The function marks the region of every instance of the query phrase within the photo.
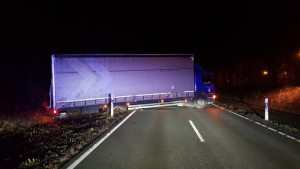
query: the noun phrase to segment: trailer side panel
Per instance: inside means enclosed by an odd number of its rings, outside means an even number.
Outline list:
[[[164,93],[168,94],[168,97],[177,97],[189,91],[194,91],[194,65],[192,55],[183,56],[179,57],[170,55],[166,56],[162,55],[159,57],[149,55],[145,56],[129,56],[131,55],[123,56],[89,55],[84,57],[80,55],[68,55],[65,57],[62,55],[53,55],[52,63],[53,75],[52,74],[53,81],[54,93],[52,94],[53,98],[54,108],[61,108],[61,107],[78,105],[97,104],[97,100],[106,98],[110,92],[115,97],[124,98],[116,100],[123,101],[126,96],[130,99],[136,99],[129,96],[140,96],[149,97],[157,99],[155,95],[150,95],[157,93]]]

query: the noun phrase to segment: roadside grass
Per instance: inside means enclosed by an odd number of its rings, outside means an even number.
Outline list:
[[[286,88],[279,89],[271,92],[265,95],[266,98],[269,98],[270,102],[270,108],[271,108],[282,111],[288,110],[291,113],[300,114],[300,87],[284,87]]]
[[[279,103],[283,102],[288,103],[292,103],[298,99],[300,98],[300,87],[287,87],[280,89],[276,91],[272,92],[267,95],[268,97],[273,98],[273,102],[275,103]]]
[[[287,125],[281,124],[281,126],[287,130],[292,133],[299,133],[300,131],[300,130],[289,125]]]
[[[228,98],[255,105],[260,107],[263,108],[265,107],[265,101],[264,103],[265,98],[269,98],[269,109],[280,111],[281,113],[292,114],[300,114],[300,86],[286,86],[288,87],[283,87],[270,90],[267,92],[263,92],[259,89],[257,88],[253,88],[250,90],[246,89],[248,88],[240,89],[239,88],[239,92],[224,92],[224,94],[219,94],[224,97]]]
[[[56,119],[44,113],[36,113],[29,117],[7,118],[0,118],[0,147],[2,152],[0,155],[0,164],[1,168],[57,168],[74,156],[94,140],[129,113],[129,111],[121,111],[115,110],[115,117],[109,117],[108,113],[102,113],[83,115],[76,112],[71,113],[68,119]]]

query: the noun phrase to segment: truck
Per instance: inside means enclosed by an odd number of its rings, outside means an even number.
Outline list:
[[[87,113],[98,112],[111,106],[111,103],[125,105],[127,109],[134,109],[160,106],[181,105],[189,102],[199,107],[203,107],[207,104],[213,103],[216,97],[214,86],[211,82],[212,72],[207,72],[198,64],[194,64],[194,54],[53,54],[51,57],[51,76],[52,74],[49,96],[50,94],[50,102],[49,107],[52,114],[64,113],[75,109],[83,113]]]

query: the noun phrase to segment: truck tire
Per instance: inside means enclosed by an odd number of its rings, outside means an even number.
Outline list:
[[[199,98],[195,100],[195,106],[198,108],[204,108],[206,105],[206,100],[202,98]]]

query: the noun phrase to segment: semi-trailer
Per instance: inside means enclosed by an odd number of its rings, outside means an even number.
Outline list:
[[[194,63],[194,54],[52,54],[51,61],[52,76],[50,88],[50,109],[53,114],[59,114],[59,112],[65,112],[76,109],[83,113],[98,112],[100,109],[107,108],[110,102],[117,104],[124,104],[129,109],[139,108],[147,103],[149,107],[183,104],[188,101],[193,103],[198,107],[204,107],[206,104],[213,103],[216,96],[214,87],[210,80],[212,73],[206,71],[199,65]]]

